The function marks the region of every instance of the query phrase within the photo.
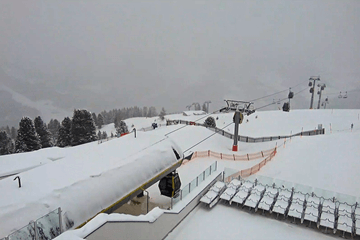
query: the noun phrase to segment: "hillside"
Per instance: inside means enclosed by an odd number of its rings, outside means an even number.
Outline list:
[[[239,151],[235,154],[240,155],[255,153],[277,147],[277,153],[273,160],[260,170],[259,175],[289,182],[293,184],[300,184],[337,193],[346,194],[351,196],[359,201],[360,188],[358,184],[360,177],[358,173],[360,153],[358,149],[360,142],[360,131],[359,110],[295,110],[288,113],[280,111],[269,111],[259,112],[247,117],[240,127],[240,134],[254,137],[286,135],[317,128],[319,123],[325,127],[325,135],[296,137],[263,143],[249,143],[239,142]],[[31,176],[32,172],[38,174],[52,165],[72,165],[77,157],[86,159],[88,155],[93,159],[113,159],[102,163],[95,173],[86,171],[81,165],[87,165],[87,161],[81,161],[74,165],[73,173],[82,172],[83,181],[90,181],[92,175],[104,174],[117,166],[116,154],[121,153],[122,158],[135,154],[142,149],[153,144],[156,139],[170,138],[186,155],[196,151],[205,151],[209,150],[226,154],[233,154],[232,149],[233,140],[220,135],[200,126],[173,125],[169,126],[162,125],[149,132],[140,132],[135,144],[134,140],[126,141],[134,138],[132,134],[128,136],[100,144],[96,143],[91,143],[76,147],[62,149],[56,148],[45,149],[30,153],[5,156],[0,157],[0,168],[14,171],[28,168],[31,164],[23,164],[26,159],[35,163],[31,167],[36,167],[39,161],[45,165],[23,173],[19,176]],[[216,160],[220,169],[230,169],[237,171],[248,168],[258,163],[262,159],[250,161],[237,161],[221,160],[213,158],[195,158],[178,170],[184,186]],[[215,114],[217,126],[221,128],[230,125],[223,130],[233,132],[232,112],[223,114]],[[125,120],[128,125],[133,125],[138,129],[149,127],[156,119],[160,126],[159,118],[137,118]],[[181,119],[189,121],[194,121],[205,116],[184,116],[179,114],[166,116],[167,119]],[[2,217],[6,208],[15,203],[13,198],[4,198],[0,210]],[[12,179],[2,179],[0,184],[7,189]],[[152,197],[158,194],[157,186],[154,185],[150,190]],[[49,181],[55,181],[55,176],[43,175],[43,178]],[[111,131],[113,125],[104,126],[103,131]],[[354,128],[351,132],[350,123],[354,123]],[[22,199],[18,199],[16,204],[21,204]],[[66,187],[66,182],[61,186]],[[202,123],[204,119],[197,121]],[[51,208],[57,208],[54,204]],[[31,204],[39,204],[35,202]]]

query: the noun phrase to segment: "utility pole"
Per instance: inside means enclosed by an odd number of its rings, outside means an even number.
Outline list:
[[[316,84],[315,83],[316,81],[320,81],[320,76],[313,76],[309,78],[309,87],[311,87],[310,90],[311,95],[312,93],[311,98],[310,109],[314,108],[313,107],[313,103],[314,97],[315,88]],[[314,82],[311,82],[312,81]]]
[[[317,93],[319,96],[318,105],[317,109],[320,109],[320,104],[322,91],[325,89],[326,85],[324,84],[318,84],[318,86],[320,89]]]

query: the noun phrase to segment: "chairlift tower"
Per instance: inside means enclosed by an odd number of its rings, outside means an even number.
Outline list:
[[[314,108],[313,107],[313,103],[314,97],[315,88],[316,84],[315,83],[316,81],[320,81],[320,76],[313,76],[309,78],[309,87],[311,87],[310,90],[311,95],[312,93],[311,98],[310,109]],[[312,81],[314,82],[311,82]]]
[[[207,107],[206,106],[207,110],[207,113],[209,113],[209,106],[211,102],[211,101],[208,100],[208,101],[203,102],[205,103]]]
[[[234,135],[234,141],[232,149],[232,151],[237,151],[238,149],[238,144],[239,126],[242,122],[244,117],[244,114],[249,115],[255,112],[255,110],[251,108],[252,102],[241,101],[231,100],[225,100],[226,104],[227,102],[227,107],[222,108],[220,111],[221,112],[235,111],[234,115],[233,120],[235,124]]]
[[[326,105],[329,104],[328,97],[326,97],[326,99],[322,102],[321,106],[325,107],[323,108],[326,109]]]
[[[320,109],[321,95],[323,90],[325,89],[326,85],[324,84],[318,84],[317,86],[320,88],[318,92],[317,93],[319,96],[318,105],[317,109]]]

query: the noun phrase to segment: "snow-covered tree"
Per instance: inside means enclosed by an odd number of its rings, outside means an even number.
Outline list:
[[[117,129],[116,127],[117,133],[117,134],[122,135],[120,134],[128,133],[128,128],[125,122],[124,121],[120,121],[119,127]]]
[[[60,129],[59,127],[57,142],[57,146],[62,147],[71,146],[71,128],[72,122],[70,118],[69,117],[65,117],[61,124]]]
[[[102,115],[100,114],[98,114],[97,119],[97,124],[96,124],[99,129],[101,129],[104,124],[104,119]]]
[[[155,107],[151,106],[148,110],[147,117],[151,117],[158,116],[157,112]]]
[[[211,127],[215,128],[216,126],[216,122],[214,118],[212,117],[208,117],[204,122],[205,127]]]
[[[102,139],[107,139],[107,134],[104,130],[102,134]]]
[[[74,146],[90,142],[97,140],[96,132],[96,128],[94,122],[94,121],[90,113],[86,110],[74,110],[74,114],[72,119],[71,134],[72,138],[71,142],[72,146]]]
[[[96,126],[97,126],[97,115],[94,113],[92,113],[92,117]]]
[[[12,147],[11,145],[12,141],[7,132],[5,131],[0,131],[0,155],[6,155],[12,153]]]
[[[15,145],[16,152],[28,152],[40,149],[41,147],[40,139],[37,133],[36,132],[33,122],[29,117],[23,117],[20,122],[18,131],[17,138]]]
[[[36,131],[40,138],[40,141],[42,148],[52,147],[53,146],[52,141],[51,134],[49,130],[47,128],[40,116],[39,116],[34,119],[34,123]]]
[[[56,119],[51,119],[49,123],[48,124],[48,129],[50,132],[52,137],[52,141],[55,142],[58,137],[58,133],[60,126],[60,122]]]
[[[17,131],[15,127],[12,127],[11,130],[11,134],[10,135],[13,140],[15,140],[17,136]]]
[[[203,111],[207,113],[208,113],[207,104],[205,103],[203,103],[202,108]]]
[[[116,115],[114,121],[115,130],[116,129],[120,127],[120,122],[122,121],[123,117],[122,118],[122,114],[121,112],[117,114]]]
[[[164,108],[165,107],[163,107],[159,115],[160,119],[163,120],[165,119],[166,111]]]

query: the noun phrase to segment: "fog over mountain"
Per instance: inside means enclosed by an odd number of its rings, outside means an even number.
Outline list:
[[[0,125],[16,126],[23,115],[34,117],[39,114],[48,122],[52,116],[62,120],[63,115],[71,115],[74,108],[83,108],[97,112],[101,110],[134,106],[155,106],[159,111],[162,106],[169,112],[183,111],[190,103],[211,100],[210,112],[224,105],[223,99],[250,100],[295,86],[294,93],[307,88],[309,76],[320,75],[321,81],[327,85],[322,98],[329,97],[329,108],[360,108],[360,42],[360,1],[338,0],[289,1],[285,0],[259,1],[253,0],[231,1],[164,1],[74,0],[51,1],[1,0],[0,5]],[[295,96],[291,108],[309,108],[310,94],[308,89]],[[284,93],[254,103],[257,108],[288,95]],[[338,99],[339,91],[349,91],[347,99]],[[278,105],[270,105],[267,109],[277,109]]]

